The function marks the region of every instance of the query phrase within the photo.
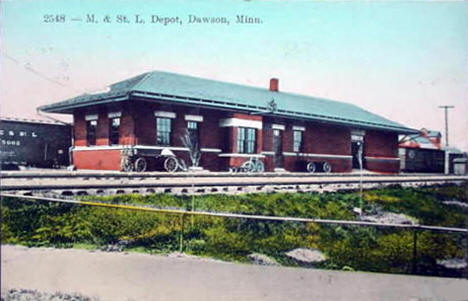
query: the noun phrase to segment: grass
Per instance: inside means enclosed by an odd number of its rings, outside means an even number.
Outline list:
[[[351,226],[320,225],[313,223],[273,222],[201,216],[182,218],[172,215],[114,209],[5,199],[3,203],[2,242],[38,246],[70,247],[94,250],[123,241],[125,251],[155,254],[165,254],[180,250],[193,255],[246,263],[248,254],[256,252],[268,255],[284,265],[298,265],[286,256],[286,252],[299,247],[320,249],[329,259],[318,267],[333,269],[348,269],[383,272],[407,273],[411,271],[412,251],[412,233],[406,230],[366,228]],[[334,193],[285,193],[226,195],[209,195],[190,197],[161,194],[145,195],[125,195],[83,198],[114,203],[150,205],[165,208],[191,208],[194,199],[195,210],[201,210],[252,214],[354,220],[353,208],[359,205],[359,195],[354,192],[338,192]],[[460,207],[444,204],[443,201],[452,200],[468,203],[467,186],[450,185],[416,188],[391,187],[364,191],[364,209],[368,212],[376,209],[405,214],[416,219],[422,224],[451,227],[466,227],[466,214]],[[436,260],[463,256],[465,242],[462,236],[423,231],[418,236],[418,262],[420,273],[428,275],[447,275],[435,264]]]

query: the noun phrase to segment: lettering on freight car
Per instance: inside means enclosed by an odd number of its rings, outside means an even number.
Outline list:
[[[1,141],[2,145],[16,146],[20,146],[21,144],[22,143],[18,140],[8,140],[2,139]]]

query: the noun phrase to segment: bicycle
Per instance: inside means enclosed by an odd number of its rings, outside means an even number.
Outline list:
[[[230,170],[232,172],[239,172],[256,173],[260,173],[264,172],[264,163],[259,158],[255,157],[250,157],[248,161],[244,162],[240,167],[231,167]]]

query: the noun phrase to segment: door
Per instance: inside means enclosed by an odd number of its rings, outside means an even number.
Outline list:
[[[355,169],[359,169],[361,168],[360,163],[360,159],[362,163],[363,142],[359,141],[352,141],[352,168]]]
[[[274,162],[275,168],[283,168],[283,164],[282,145],[282,134],[281,130],[275,129],[273,131],[273,144],[274,158]]]

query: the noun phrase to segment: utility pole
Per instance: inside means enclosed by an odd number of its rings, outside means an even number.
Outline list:
[[[451,109],[455,107],[453,106],[449,106],[445,105],[447,106],[440,106],[438,107],[444,109],[445,113],[445,136],[446,146],[447,148],[449,144],[448,139],[448,109]]]
[[[444,109],[445,117],[445,141],[446,141],[445,145],[446,147],[444,153],[445,160],[444,165],[444,174],[449,174],[450,169],[449,158],[449,152],[448,147],[449,143],[448,136],[448,109],[450,109],[454,108],[454,106],[450,106],[444,105],[446,106],[440,106],[438,107]]]

